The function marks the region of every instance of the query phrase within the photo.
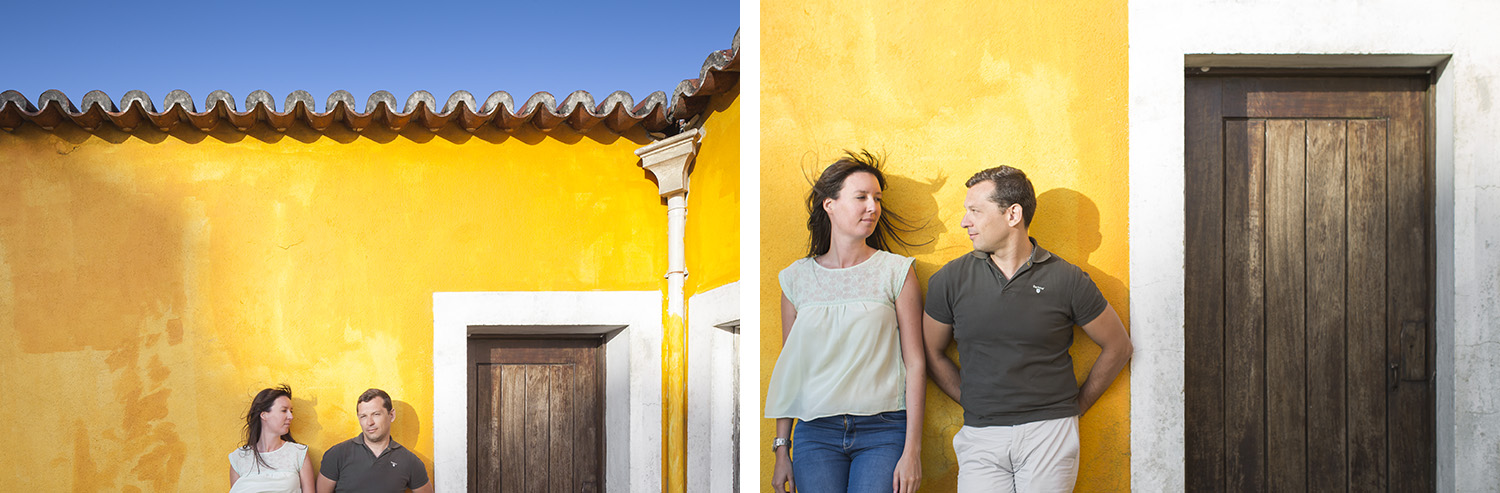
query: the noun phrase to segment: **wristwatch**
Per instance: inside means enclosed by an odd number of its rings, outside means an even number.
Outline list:
[[[774,437],[771,449],[774,452],[779,448],[783,446],[787,446],[789,447],[792,443],[790,439],[781,437]]]

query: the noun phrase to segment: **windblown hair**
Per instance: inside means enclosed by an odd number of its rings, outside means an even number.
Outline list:
[[[866,150],[846,151],[844,156],[827,167],[813,184],[807,199],[809,242],[809,257],[815,257],[830,251],[832,227],[830,218],[822,205],[825,199],[837,199],[848,177],[857,173],[868,173],[875,177],[882,191],[886,189],[886,180],[882,171],[883,159]],[[873,233],[865,240],[868,245],[879,250],[891,251],[891,246],[898,244],[908,248],[918,245],[904,238],[901,234],[915,232],[922,228],[912,226],[910,222],[882,203],[882,210]]]
[[[276,387],[264,389],[259,392],[252,401],[246,420],[245,431],[245,442],[244,446],[250,449],[257,463],[262,466],[274,469],[262,457],[256,446],[261,438],[262,429],[260,417],[261,413],[269,411],[279,397],[287,397],[290,401],[292,393],[290,387],[284,384]],[[297,443],[289,431],[280,437],[286,442]]]

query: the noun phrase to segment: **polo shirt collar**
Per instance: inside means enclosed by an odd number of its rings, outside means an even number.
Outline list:
[[[1031,237],[1027,237],[1033,246],[1033,250],[1028,263],[1033,264],[1044,262],[1051,258],[1052,254],[1038,245],[1036,240]],[[979,259],[989,261],[989,253],[981,251],[976,249],[970,254]]]
[[[381,455],[383,455],[392,451],[403,447],[391,437],[388,445]],[[363,433],[361,433],[354,438],[362,447],[373,455],[375,455],[373,451],[365,441]]]

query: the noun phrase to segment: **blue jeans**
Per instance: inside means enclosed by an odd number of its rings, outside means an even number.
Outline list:
[[[792,453],[792,475],[800,493],[860,493],[891,492],[895,467],[904,449],[906,434],[906,411],[893,411],[870,416],[839,415],[807,421],[799,421],[794,425]]]

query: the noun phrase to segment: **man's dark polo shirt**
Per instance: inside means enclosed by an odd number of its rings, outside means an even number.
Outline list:
[[[985,252],[975,251],[951,261],[930,278],[925,310],[935,321],[952,325],[960,359],[961,401],[966,426],[1007,426],[1080,415],[1077,400],[1078,387],[1069,351],[1073,338],[1073,326],[1088,324],[1103,312],[1108,303],[1084,271],[1038,247],[1032,238],[1033,250],[1030,260],[1018,268],[1013,279],[1007,279]]]
[[[361,435],[333,446],[324,454],[320,467],[320,475],[336,482],[335,492],[384,492],[396,493],[425,486],[429,482],[423,462],[407,449],[392,439],[378,458],[367,445]]]

